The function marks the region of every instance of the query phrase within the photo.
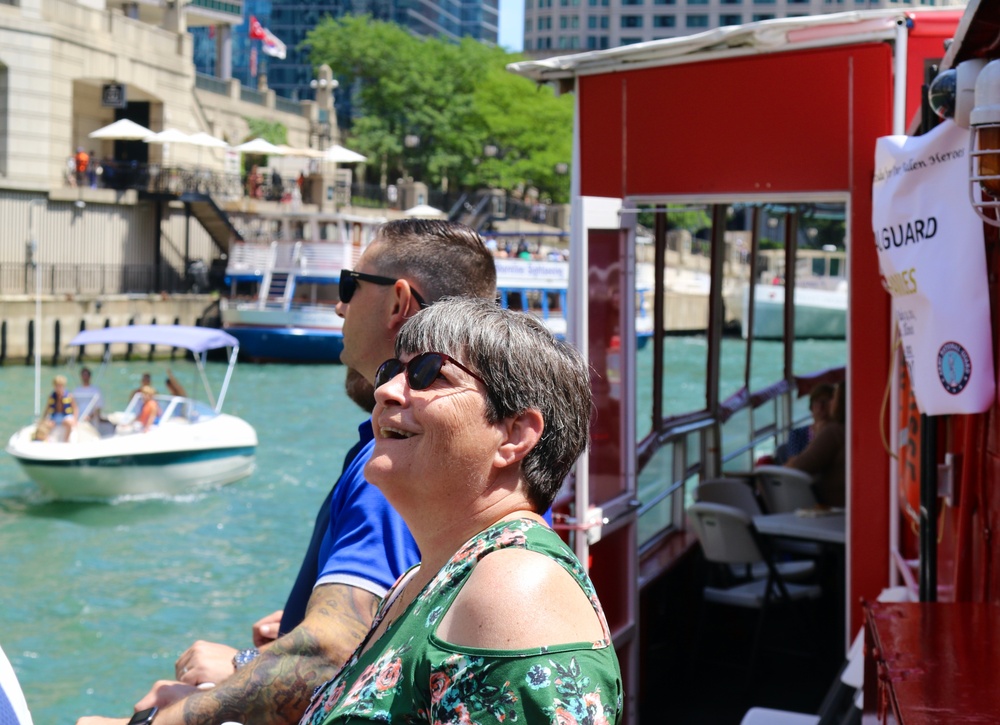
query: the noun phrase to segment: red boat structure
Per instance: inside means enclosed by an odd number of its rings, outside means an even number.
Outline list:
[[[626,680],[628,722],[729,722],[692,706],[678,709],[693,669],[715,684],[699,692],[702,699],[736,698],[724,665],[712,665],[705,632],[736,622],[707,612],[702,553],[689,510],[701,482],[726,477],[761,484],[753,469],[809,419],[807,392],[824,379],[846,383],[846,500],[841,538],[827,547],[824,597],[833,602],[809,626],[817,638],[832,631],[835,667],[813,659],[791,669],[820,671],[833,681],[859,630],[865,632],[863,704],[854,721],[899,723],[992,722],[1000,720],[994,677],[1000,617],[1000,564],[993,535],[1000,517],[1000,405],[978,414],[925,416],[917,404],[895,336],[894,297],[881,276],[872,223],[876,140],[887,135],[922,135],[941,122],[926,103],[928,85],[942,72],[968,60],[1000,58],[1000,4],[973,0],[965,7],[863,11],[765,21],[680,38],[514,64],[511,71],[575,94],[569,332],[593,365],[597,412],[591,448],[568,488],[556,519],[590,570],[611,623]],[[749,285],[749,303],[740,314],[752,317],[762,248],[784,248],[786,273],[767,282],[794,291],[803,247],[817,248],[826,236],[847,253],[848,302],[846,347],[840,359],[806,359],[807,346],[795,338],[795,295],[785,294],[785,336],[776,342],[730,337],[736,287]],[[678,259],[676,231],[695,214],[703,215],[702,254],[709,258],[711,285],[703,296],[703,333],[683,340],[664,332],[664,317],[689,300],[672,297],[662,282]],[[652,359],[635,349],[634,315],[618,301],[634,298],[636,259],[647,254],[654,261]],[[795,702],[793,680],[776,686],[758,681],[739,697],[740,706],[797,707],[820,721],[826,702]],[[997,309],[998,228],[983,222],[990,299],[981,302]],[[704,384],[692,393],[678,385],[677,369],[688,366]],[[876,601],[885,590],[897,592],[895,604]],[[994,359],[1000,337],[995,319],[992,330]],[[636,242],[651,231],[651,251]],[[739,623],[733,636],[752,635]],[[995,77],[982,70],[980,85]]]

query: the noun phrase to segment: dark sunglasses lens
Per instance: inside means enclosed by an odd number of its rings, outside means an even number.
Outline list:
[[[393,358],[385,361],[378,369],[375,377],[374,386],[376,389],[382,386],[401,373],[406,369],[405,365],[397,359]]]
[[[408,383],[413,390],[425,390],[435,381],[443,366],[444,360],[438,353],[425,353],[414,358],[407,364],[408,374]]]
[[[357,282],[356,278],[349,274],[343,273],[340,278],[339,285],[339,295],[340,299],[343,303],[348,304],[357,288]]]

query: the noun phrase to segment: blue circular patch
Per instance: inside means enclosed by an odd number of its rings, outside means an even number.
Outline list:
[[[954,395],[962,392],[968,383],[972,369],[970,356],[960,344],[953,342],[947,342],[939,350],[937,361],[937,369],[940,380],[945,390]]]

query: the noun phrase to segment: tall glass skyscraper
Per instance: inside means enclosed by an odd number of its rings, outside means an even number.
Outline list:
[[[455,40],[467,36],[488,44],[496,44],[498,37],[498,0],[245,0],[244,19],[242,24],[233,28],[232,75],[245,85],[256,87],[258,73],[266,72],[268,84],[278,95],[293,99],[311,99],[314,93],[309,84],[315,76],[307,51],[298,50],[298,46],[325,15],[368,14],[379,20],[396,22],[417,35],[434,36]],[[209,28],[191,28],[194,39],[194,59],[198,72],[216,75],[215,39]],[[251,14],[287,46],[287,57],[283,60],[260,54],[259,41],[251,41],[248,34],[249,20]],[[256,69],[253,62],[253,47],[256,46]]]

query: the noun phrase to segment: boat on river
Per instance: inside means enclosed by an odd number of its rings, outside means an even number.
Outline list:
[[[274,241],[269,243],[241,243],[232,245],[226,273],[231,295],[221,303],[221,326],[240,341],[242,353],[246,358],[260,362],[337,363],[343,350],[342,319],[336,312],[340,272],[355,266],[365,245],[336,241]],[[570,265],[565,261],[557,261],[496,257],[497,287],[503,306],[530,312],[540,318],[555,336],[562,338],[566,332],[567,286]],[[649,290],[639,289],[636,294],[637,334],[641,344],[649,340],[653,321],[646,302]],[[254,295],[239,296],[240,285],[250,285]],[[363,236],[370,242],[371,232]]]
[[[846,277],[846,252],[834,250],[799,250],[795,267],[793,302],[795,309],[795,327],[794,334],[795,338],[844,339],[846,335],[846,323],[848,296],[848,283]],[[754,310],[752,335],[750,329],[750,315],[743,313],[741,326],[743,338],[768,339],[779,339],[783,338],[786,279],[783,250],[767,250],[759,252],[761,270],[758,275],[761,280],[754,288]],[[743,310],[750,308],[750,284],[743,289]]]
[[[24,427],[10,437],[6,450],[42,490],[59,499],[105,499],[126,496],[173,495],[225,485],[250,475],[254,469],[257,438],[254,428],[241,418],[221,412],[237,359],[239,342],[224,331],[199,327],[156,325],[139,325],[82,331],[70,342],[70,346],[129,344],[145,344],[186,349],[193,353],[209,403],[183,395],[155,395],[160,413],[147,433],[138,430],[135,423],[142,405],[142,395],[135,395],[125,410],[108,414],[107,420],[88,422],[95,401],[85,404],[67,440],[37,439],[38,422]],[[205,373],[204,362],[208,350],[230,347],[229,366],[217,398],[213,394]]]

